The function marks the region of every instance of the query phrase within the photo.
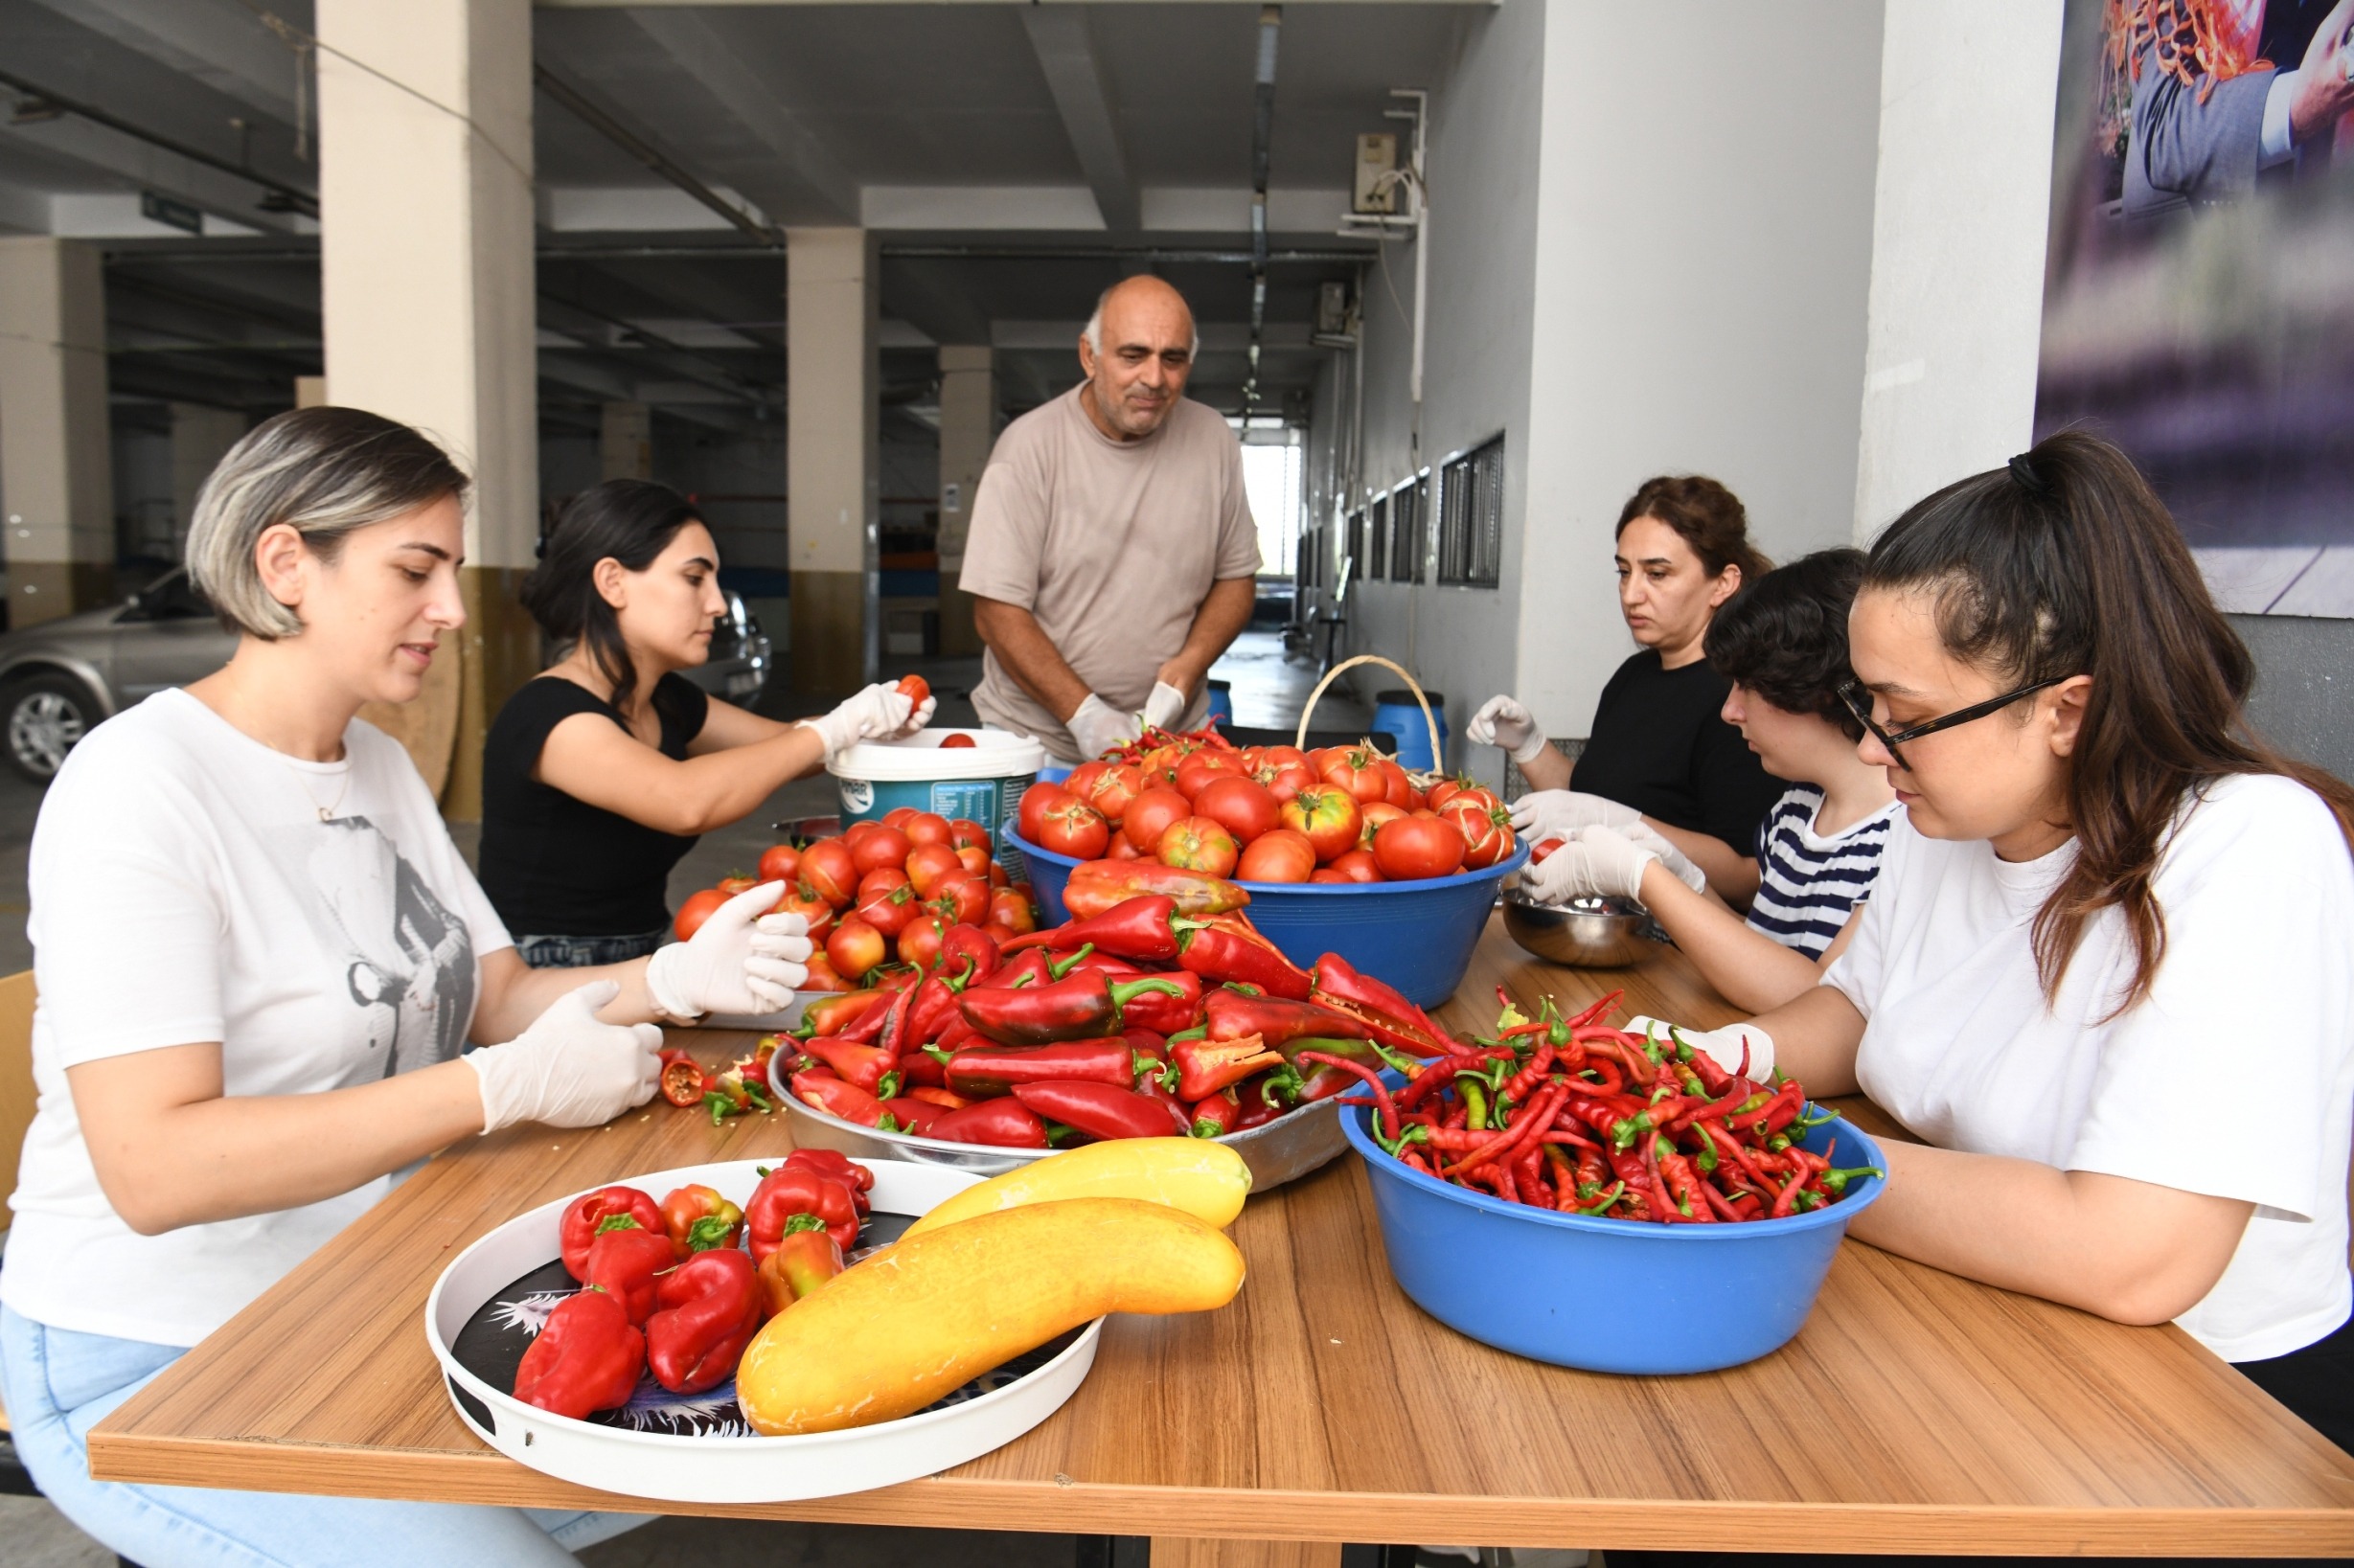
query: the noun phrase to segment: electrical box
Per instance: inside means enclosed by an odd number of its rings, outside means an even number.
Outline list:
[[[1320,337],[1345,334],[1350,330],[1347,284],[1332,280],[1319,284],[1314,308],[1314,333]]]
[[[1370,133],[1358,136],[1355,168],[1353,210],[1357,214],[1386,215],[1397,211],[1395,185],[1381,185],[1383,176],[1394,171],[1397,166],[1397,137],[1389,133]]]

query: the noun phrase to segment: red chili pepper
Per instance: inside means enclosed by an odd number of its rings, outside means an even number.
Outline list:
[[[529,1405],[575,1419],[627,1403],[636,1389],[646,1357],[646,1341],[640,1329],[630,1322],[622,1304],[604,1290],[588,1287],[559,1303],[525,1351],[517,1369],[514,1396]]]
[[[703,1069],[687,1052],[668,1048],[660,1053],[660,1092],[667,1102],[680,1108],[694,1108],[702,1102],[707,1078]]]
[[[1204,1001],[1201,978],[1187,971],[1161,973],[1154,978],[1170,983],[1175,989],[1156,988],[1136,989],[1122,1008],[1121,1029],[1137,1028],[1165,1036],[1193,1029],[1202,1022]]]
[[[1012,1095],[1040,1117],[1068,1125],[1100,1139],[1181,1136],[1189,1125],[1164,1102],[1134,1090],[1089,1081],[1053,1080],[1016,1084]]]
[[[797,1037],[805,1040],[813,1036],[838,1034],[862,1020],[868,1012],[890,994],[880,988],[815,997],[805,1006],[801,1024],[793,1031]]]
[[[968,988],[969,991],[1010,989],[1046,983],[1054,978],[1050,968],[1052,955],[1035,947],[1010,959],[992,974],[971,983]]]
[[[1350,1016],[1314,1003],[1261,996],[1221,987],[1208,991],[1202,1002],[1203,1020],[1208,1039],[1230,1039],[1258,1035],[1275,1048],[1299,1039],[1365,1039],[1373,1032]]]
[[[1049,1147],[1044,1122],[1011,1096],[977,1102],[968,1107],[948,1112],[933,1124],[929,1136],[950,1141],[1017,1148],[1043,1148]]]
[[[830,1071],[811,1070],[795,1074],[790,1080],[791,1092],[798,1098],[818,1109],[860,1126],[879,1127],[887,1113],[880,1101],[865,1091],[846,1082]]]
[[[970,981],[986,978],[1003,965],[1002,951],[995,938],[976,925],[961,922],[950,926],[943,937],[937,966],[939,972],[957,975],[970,966]]]
[[[1190,1134],[1201,1138],[1217,1138],[1234,1130],[1242,1113],[1239,1099],[1232,1087],[1191,1103]]]
[[[1243,1132],[1267,1124],[1284,1114],[1286,1106],[1266,1095],[1267,1075],[1262,1074],[1234,1086],[1241,1109],[1234,1131]]]
[[[633,1187],[615,1185],[583,1195],[566,1209],[560,1222],[560,1251],[567,1271],[576,1279],[583,1279],[588,1252],[603,1223],[611,1216],[628,1216],[642,1229],[659,1233],[666,1231],[663,1212],[651,1195]]]
[[[1238,982],[1256,986],[1268,995],[1305,1003],[1313,990],[1314,980],[1239,914],[1198,920],[1183,920],[1177,922],[1181,933],[1178,966],[1213,983]]]
[[[675,1394],[696,1394],[731,1377],[746,1345],[763,1322],[765,1299],[754,1263],[745,1253],[729,1247],[697,1253],[662,1280],[656,1295],[661,1307],[650,1317],[645,1328],[647,1363],[660,1385]]]
[[[945,1113],[944,1108],[927,1101],[900,1094],[881,1102],[886,1114],[895,1125],[895,1130],[912,1133],[918,1136],[930,1136],[930,1127]]]
[[[1084,920],[1103,915],[1123,901],[1142,896],[1170,896],[1178,915],[1200,916],[1226,913],[1244,907],[1249,900],[1249,893],[1234,882],[1197,872],[1163,866],[1146,860],[1123,861],[1100,860],[1082,863],[1073,870],[1064,887],[1063,905],[1073,917]]]
[[[1402,1135],[1399,1108],[1388,1088],[1377,1072],[1360,1063],[1321,1051],[1302,1051],[1293,1058],[1295,1062],[1312,1062],[1344,1071],[1362,1079],[1370,1088],[1383,1112],[1383,1130],[1394,1144]]]
[[[897,1053],[883,1046],[845,1044],[839,1037],[817,1037],[802,1043],[804,1052],[830,1068],[844,1081],[871,1094],[895,1064]]]
[[[683,1260],[693,1253],[736,1245],[743,1220],[743,1210],[708,1186],[688,1183],[666,1195],[661,1206],[661,1217],[676,1257]]]
[[[788,1221],[799,1215],[816,1216],[845,1253],[856,1246],[860,1221],[854,1195],[844,1185],[811,1168],[786,1166],[766,1170],[744,1211],[749,1253],[756,1263],[766,1260],[785,1236]]]
[[[1230,1040],[1177,1039],[1171,1042],[1172,1059],[1180,1074],[1177,1089],[1177,1097],[1189,1102],[1197,1102],[1266,1069],[1283,1064],[1282,1055],[1268,1049],[1257,1034]]]
[[[1461,1050],[1421,1009],[1387,985],[1358,972],[1337,954],[1326,953],[1314,968],[1312,1000],[1359,1021],[1384,1042],[1416,1056],[1434,1058]]]
[[[1131,999],[1152,992],[1182,996],[1186,989],[1175,975],[1154,975],[1114,984],[1099,973],[1079,973],[1060,981],[1011,991],[992,989],[970,990],[960,999],[960,1011],[976,1032],[1003,1045],[1035,1045],[1065,1040],[1097,1038],[1117,1033],[1124,1025],[1124,1011]]]
[[[629,1215],[611,1216],[589,1248],[583,1277],[583,1283],[620,1301],[630,1323],[642,1326],[653,1308],[657,1277],[676,1265],[677,1261],[666,1231],[642,1229]]]
[[[1177,937],[1171,923],[1177,905],[1176,899],[1166,895],[1141,895],[1124,899],[1090,919],[1070,921],[1060,927],[1022,936],[1002,944],[1006,955],[1038,946],[1065,948],[1090,943],[1103,951],[1130,959],[1166,962],[1178,957]]]
[[[1705,1185],[1681,1152],[1655,1144],[1655,1153],[1658,1167],[1680,1214],[1694,1222],[1716,1222],[1717,1216],[1699,1190]]]
[[[1008,1094],[1018,1084],[1059,1080],[1089,1081],[1123,1089],[1132,1086],[1138,1071],[1137,1054],[1123,1036],[1103,1039],[1068,1041],[1039,1047],[977,1047],[951,1055],[946,1064],[947,1085],[953,1093],[974,1100]]]
[[[1538,1098],[1513,1117],[1505,1129],[1455,1166],[1449,1173],[1457,1174],[1478,1167],[1493,1159],[1509,1166],[1550,1124],[1560,1108],[1567,1091],[1560,1085],[1552,1085],[1540,1092]]]
[[[815,1226],[788,1232],[776,1249],[758,1265],[758,1277],[765,1294],[766,1314],[771,1316],[820,1288],[847,1267],[843,1252],[824,1227]]]

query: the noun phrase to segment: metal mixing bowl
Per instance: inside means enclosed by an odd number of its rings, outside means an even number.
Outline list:
[[[1530,902],[1517,887],[1506,892],[1502,900],[1505,929],[1515,942],[1533,955],[1566,966],[1601,968],[1624,967],[1639,963],[1657,950],[1657,943],[1642,933],[1651,920],[1643,907],[1629,900],[1608,898],[1579,898],[1558,906]]]

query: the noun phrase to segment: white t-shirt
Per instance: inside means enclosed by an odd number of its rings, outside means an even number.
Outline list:
[[[163,692],[96,728],[72,752],[45,797],[30,850],[31,937],[38,995],[32,1040],[38,1107],[25,1143],[0,1284],[0,1299],[22,1315],[57,1328],[173,1346],[194,1346],[380,1197],[392,1177],[302,1208],[139,1236],[112,1210],[96,1178],[65,1075],[71,1065],[166,1047],[219,1040],[228,1096],[326,1092],[453,1058],[463,1048],[475,1006],[478,958],[512,943],[449,837],[424,784],[400,744],[362,720],[346,730],[344,762],[299,762],[243,735],[185,691]]]
[[[1864,1093],[1931,1145],[2114,1175],[2258,1205],[2223,1277],[2177,1324],[2227,1361],[2288,1354],[2330,1333],[2349,1317],[2347,1163],[2354,1120],[2354,974],[2345,947],[2354,926],[2354,863],[2327,806],[2293,780],[2257,775],[2219,781],[2190,808],[2162,854],[2153,887],[2165,920],[2166,950],[2146,1001],[2102,1023],[2133,973],[2133,946],[2114,908],[2090,921],[2053,1007],[2045,1008],[2031,949],[2031,920],[2076,853],[2073,842],[2034,862],[2001,863],[1986,842],[1930,840],[1900,815],[1852,944],[1825,975],[1868,1019],[1856,1067]]]

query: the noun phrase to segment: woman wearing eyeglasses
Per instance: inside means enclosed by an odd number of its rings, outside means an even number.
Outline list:
[[[2354,973],[2344,947],[2354,924],[2354,790],[2270,749],[2245,727],[2250,654],[2215,607],[2166,510],[2121,452],[2089,436],[2062,433],[2001,467],[1952,485],[1909,509],[1873,547],[1850,623],[1851,702],[1867,731],[1860,755],[1885,769],[1904,809],[1848,947],[1816,989],[1755,1021],[1699,1037],[1721,1059],[1749,1044],[1752,1076],[1777,1065],[1819,1096],[1863,1091],[1927,1144],[1885,1144],[1889,1189],[1852,1223],[1860,1239],[1958,1274],[2137,1325],[2173,1321],[2339,1443],[2354,1447],[2346,1184],[2354,1089]],[[2261,1107],[2234,1107],[2227,1097],[2245,1084]]]

